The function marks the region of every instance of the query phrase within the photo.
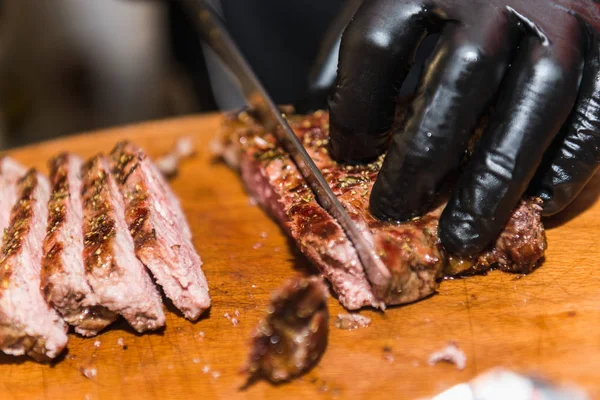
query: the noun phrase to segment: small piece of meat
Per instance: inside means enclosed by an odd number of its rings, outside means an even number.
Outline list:
[[[81,172],[82,160],[75,155],[64,153],[52,159],[49,163],[52,192],[48,206],[49,217],[46,237],[44,243],[44,254],[41,273],[41,289],[46,299],[78,333],[84,336],[93,336],[116,320],[117,315],[99,304],[94,293],[87,282],[83,260],[83,215],[81,193],[82,185]]]
[[[193,138],[185,136],[177,139],[173,148],[169,152],[164,154],[157,158],[155,164],[160,172],[167,178],[174,178],[178,173],[180,164],[184,159],[189,158],[195,155],[195,144]]]
[[[338,314],[338,315],[335,321],[335,327],[342,330],[355,330],[359,328],[363,328],[369,326],[371,322],[371,318],[358,314]]]
[[[56,311],[49,306],[44,299],[40,290],[40,272],[43,253],[42,245],[46,231],[47,217],[47,204],[49,197],[49,185],[45,177],[32,169],[17,182],[17,199],[11,213],[9,226],[5,234],[5,239],[2,246],[0,262],[0,349],[7,354],[16,355],[27,354],[39,361],[43,361],[54,358],[62,352],[67,343],[67,326]]]
[[[251,343],[252,347],[249,359],[243,371],[249,373],[252,379],[264,378],[274,383],[284,382],[299,376],[309,370],[319,359],[324,352],[327,344],[329,314],[326,302],[329,296],[327,287],[321,277],[300,277],[296,276],[286,281],[283,286],[273,293],[265,316],[253,331]]]
[[[86,275],[89,284],[96,296],[99,303],[108,309],[123,316],[136,331],[141,332],[157,329],[165,325],[165,317],[160,296],[145,268],[135,255],[133,240],[127,226],[124,215],[124,204],[115,179],[110,173],[109,160],[101,154],[84,163],[82,170],[83,188],[82,193],[84,224],[83,223],[84,245],[83,257]]]
[[[343,306],[350,310],[368,306],[384,309],[388,305],[411,303],[435,293],[441,277],[459,275],[468,272],[484,272],[494,267],[509,271],[527,273],[538,265],[546,248],[546,240],[541,220],[540,199],[525,199],[513,213],[497,243],[482,255],[468,259],[452,257],[442,247],[437,233],[439,218],[446,204],[442,199],[433,209],[423,216],[407,223],[386,222],[378,220],[369,213],[370,193],[382,163],[383,157],[368,165],[342,165],[332,160],[328,153],[328,114],[321,110],[307,116],[288,115],[287,119],[309,154],[356,225],[373,246],[373,253],[381,269],[388,269],[390,277],[389,291],[377,292],[372,289],[354,248],[338,223],[317,202],[311,190],[291,159],[277,143],[275,137],[254,120],[250,112],[226,115],[221,130],[212,145],[226,160],[232,168],[239,168],[246,189],[283,227],[299,246],[302,251],[331,283]]]
[[[0,193],[2,194],[0,197],[0,233],[3,233],[8,226],[12,208],[17,198],[17,182],[27,171],[25,167],[8,157],[0,158]],[[1,244],[4,238],[0,237],[0,242]]]
[[[457,347],[456,343],[450,342],[446,347],[434,353],[430,356],[428,361],[429,365],[434,365],[440,362],[446,362],[451,363],[455,365],[457,369],[462,370],[466,367],[466,362],[467,358],[465,354],[461,349]]]
[[[142,150],[130,142],[120,142],[111,153],[111,166],[125,200],[125,211],[126,221],[134,240],[136,255],[152,273],[158,283],[177,308],[190,320],[197,320],[204,311],[210,307],[211,301],[205,276],[201,268],[202,262],[190,239],[187,223],[181,215],[176,215],[178,209],[172,207],[165,194],[163,187],[152,166],[152,162]]]

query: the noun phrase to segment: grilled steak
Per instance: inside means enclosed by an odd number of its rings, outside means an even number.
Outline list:
[[[81,174],[82,160],[77,156],[64,153],[54,158],[49,162],[52,191],[48,207],[49,215],[47,232],[44,244],[44,257],[42,262],[41,287],[46,299],[78,333],[84,336],[93,336],[117,319],[117,315],[99,304],[95,295],[87,282],[83,261],[83,237],[82,226],[83,222],[81,192],[82,185]]]
[[[84,223],[83,224],[84,244],[83,257],[87,279],[100,304],[113,312],[121,314],[136,331],[142,332],[159,328],[165,325],[165,317],[160,296],[150,277],[142,264],[135,256],[134,243],[125,221],[123,200],[114,177],[110,173],[109,160],[101,154],[84,163],[82,170],[83,187],[82,194]]]
[[[8,354],[17,355],[27,354],[38,360],[44,360],[54,358],[63,350],[67,343],[67,326],[57,313],[45,301],[40,290],[40,271],[43,254],[42,244],[45,235],[47,219],[47,204],[49,196],[49,185],[47,179],[32,169],[18,182],[17,193],[17,200],[11,212],[10,221],[1,250],[0,267],[0,349]]]
[[[324,352],[327,344],[329,314],[327,306],[328,290],[322,279],[317,277],[294,277],[285,282],[283,286],[273,293],[265,317],[261,319],[252,334],[251,343],[252,347],[249,358],[244,370],[251,375],[251,379],[264,378],[275,383],[286,381],[298,376],[305,372],[315,364]]]
[[[153,166],[152,162],[141,149],[129,142],[120,142],[111,153],[111,168],[116,177],[125,200],[125,218],[134,240],[136,254],[151,272],[175,306],[190,320],[196,320],[210,305],[207,281],[201,269],[202,262],[191,241],[189,228],[178,205],[171,202],[175,198],[173,193],[170,201],[165,189],[167,185]]]
[[[381,266],[390,270],[392,290],[386,293],[373,292],[353,247],[338,224],[316,201],[313,194],[289,157],[276,143],[275,138],[256,122],[248,112],[227,116],[213,147],[233,167],[239,168],[247,191],[277,220],[298,244],[303,253],[318,266],[324,276],[330,281],[342,304],[350,310],[370,306],[384,309],[386,305],[409,303],[433,294],[443,276],[485,271],[493,267],[516,272],[529,272],[537,266],[546,248],[546,241],[541,220],[541,205],[539,199],[526,199],[515,210],[502,235],[491,249],[478,257],[462,259],[448,255],[441,246],[437,233],[438,221],[444,206],[444,202],[419,219],[401,224],[376,220],[368,212],[368,198],[384,157],[369,165],[342,165],[335,162],[328,156],[328,114],[319,111],[309,116],[287,116],[290,123],[337,196],[368,241],[373,244],[373,251]]]
[[[8,227],[11,211],[17,197],[17,182],[26,172],[26,168],[15,161],[8,157],[3,157],[0,161],[0,233],[2,233]],[[0,236],[0,243],[2,242],[2,238]]]

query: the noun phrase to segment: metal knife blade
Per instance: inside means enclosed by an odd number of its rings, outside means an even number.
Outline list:
[[[381,299],[385,298],[391,287],[391,274],[377,262],[372,248],[350,217],[329,186],[321,173],[287,122],[279,109],[271,99],[228,33],[220,18],[205,0],[180,0],[189,12],[201,34],[204,40],[230,70],[238,81],[243,94],[250,107],[259,114],[262,123],[275,134],[282,146],[290,156],[314,193],[317,200],[324,209],[337,220],[354,246],[375,294]]]

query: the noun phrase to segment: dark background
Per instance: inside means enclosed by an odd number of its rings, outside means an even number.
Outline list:
[[[83,2],[79,0],[0,0],[0,149],[78,132],[153,119],[217,110],[218,106],[199,39],[184,12],[173,2],[126,2],[122,0],[103,0],[99,2]],[[222,14],[234,39],[267,89],[278,103],[295,103],[302,96],[323,35],[344,1],[340,0],[222,0]]]

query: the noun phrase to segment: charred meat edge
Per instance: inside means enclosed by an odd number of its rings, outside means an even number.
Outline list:
[[[84,336],[93,336],[116,320],[117,315],[99,304],[86,279],[83,260],[83,245],[81,188],[82,184],[80,174],[82,160],[72,154],[62,153],[49,161],[50,179],[52,189],[48,207],[48,224],[44,247],[41,276],[41,289],[47,301],[62,315],[66,322],[73,326],[76,332]]]
[[[111,153],[111,168],[119,184],[125,201],[126,211],[126,220],[134,240],[136,254],[151,272],[158,283],[177,308],[190,320],[196,320],[210,305],[207,282],[201,267],[202,262],[185,230],[181,225],[181,219],[176,214],[177,210],[170,206],[166,193],[162,190],[160,181],[154,176],[150,160],[141,149],[129,142],[124,141],[119,143]]]
[[[46,303],[40,290],[40,273],[42,257],[42,244],[45,233],[47,220],[47,203],[49,195],[49,183],[35,169],[31,169],[18,182],[18,198],[11,212],[10,223],[5,235],[0,261],[0,349],[8,354],[15,355],[27,354],[39,361],[45,361],[57,357],[67,345],[67,326],[55,310]]]

